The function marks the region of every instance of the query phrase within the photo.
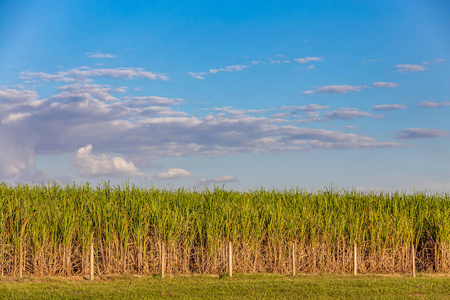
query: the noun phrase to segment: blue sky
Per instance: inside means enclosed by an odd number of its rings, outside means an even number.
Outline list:
[[[98,182],[103,179],[116,183],[130,182],[140,186],[187,187],[222,185],[234,189],[274,188],[296,187],[316,190],[332,184],[344,188],[396,190],[415,190],[450,191],[449,121],[450,103],[450,2],[437,0],[359,1],[78,1],[28,1],[0,1],[0,180],[13,184],[19,182]]]

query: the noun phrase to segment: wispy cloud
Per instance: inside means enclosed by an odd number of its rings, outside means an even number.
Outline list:
[[[365,60],[361,63],[372,63],[386,60],[384,58],[382,59],[371,59]]]
[[[313,61],[323,61],[324,59],[324,57],[306,57],[304,58],[300,58],[294,59],[294,61],[300,64],[304,64],[309,63]]]
[[[386,104],[382,105],[374,105],[372,108],[372,109],[382,111],[392,110],[405,109],[406,107],[405,105],[395,104]]]
[[[314,90],[309,90],[302,92],[302,95],[312,94],[319,93],[335,93],[344,94],[350,91],[360,91],[363,87],[364,86],[342,85],[330,85],[326,86],[323,86],[318,88]]]
[[[436,59],[434,59],[430,61],[425,61],[421,63],[424,65],[429,65],[439,63],[444,62],[447,60],[440,58]]]
[[[185,177],[192,176],[192,174],[186,170],[178,168],[171,168],[166,171],[157,175],[158,178],[163,179],[176,179]]]
[[[420,107],[431,108],[433,108],[445,106],[450,106],[450,101],[437,102],[429,101],[421,101],[419,104]]]
[[[365,117],[380,118],[381,116],[367,112],[361,111],[356,108],[340,108],[324,115],[327,119],[354,119],[360,117]]]
[[[399,85],[398,83],[392,82],[374,82],[372,86],[378,88],[391,88],[398,87]]]
[[[440,58],[438,59],[434,59],[430,61],[425,61],[421,63],[423,64],[403,64],[395,65],[396,68],[398,73],[403,73],[414,72],[423,71],[427,70],[426,65],[431,65],[439,63],[445,62],[445,59]]]
[[[116,58],[117,56],[118,55],[114,55],[106,53],[99,53],[87,52],[86,55],[90,58]]]
[[[97,69],[88,67],[81,67],[62,72],[58,72],[55,74],[51,74],[40,72],[21,72],[20,78],[28,80],[30,79],[37,78],[43,81],[52,81],[73,82],[78,80],[82,80],[94,77],[105,77],[121,79],[130,79],[141,78],[153,80],[169,80],[169,78],[165,75],[147,71],[142,68],[115,68],[109,69],[105,68],[101,69]]]
[[[402,64],[394,66],[397,68],[397,72],[400,73],[405,73],[412,72],[423,71],[428,70],[423,65],[413,64]]]
[[[215,74],[221,72],[232,72],[241,71],[249,67],[248,65],[229,65],[231,66],[226,66],[221,68],[211,69],[205,72],[188,72],[188,74],[194,78],[202,80],[206,78],[204,77],[210,74]],[[251,64],[257,64],[255,63],[251,62],[253,63]]]
[[[325,110],[329,109],[329,106],[324,106],[312,103],[307,105],[301,106],[282,106],[281,105],[280,110],[296,110],[304,112],[310,112],[314,111]]]
[[[203,178],[200,180],[199,185],[218,184],[228,183],[239,182],[239,181],[235,176],[227,175],[223,175],[225,176],[216,177],[207,179]]]
[[[429,138],[444,137],[448,135],[448,132],[443,130],[432,129],[418,128],[408,128],[401,131],[400,131],[396,138],[400,140],[405,140],[418,139]]]

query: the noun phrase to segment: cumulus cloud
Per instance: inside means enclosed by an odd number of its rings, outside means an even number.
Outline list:
[[[82,147],[77,150],[74,162],[74,166],[79,169],[79,173],[84,176],[93,177],[99,177],[103,176],[112,177],[137,176],[142,176],[142,172],[141,174],[134,165],[132,161],[127,161],[121,157],[115,156],[110,156],[105,154],[99,155],[92,154],[93,146],[89,144],[84,147]]]
[[[7,89],[3,89],[5,90],[0,90],[0,102],[3,104],[14,104],[21,103],[32,102],[37,100],[38,96],[36,92],[31,90],[25,90]]]
[[[304,64],[314,61],[323,61],[324,57],[307,57],[303,58],[298,58],[293,60],[300,64]]]
[[[90,58],[116,58],[117,56],[118,55],[114,55],[106,53],[97,53],[87,52],[86,55]]]
[[[406,107],[405,105],[395,104],[387,104],[383,105],[374,105],[372,108],[372,109],[382,111],[390,110],[405,109]]]
[[[397,68],[397,72],[400,73],[405,73],[412,72],[423,71],[427,70],[423,65],[413,64],[402,64],[394,66]]]
[[[318,88],[314,90],[309,90],[302,92],[302,96],[303,95],[318,93],[335,93],[344,94],[350,91],[360,91],[363,87],[363,86],[343,85],[330,85],[326,86],[323,86]]]
[[[340,108],[324,115],[327,119],[354,119],[360,117],[367,117],[378,118],[381,116],[367,112],[361,111],[356,108]]]
[[[0,139],[1,143],[0,152],[0,178],[10,178],[15,176],[19,174],[23,171],[34,166],[34,151],[32,143],[30,143],[30,140],[26,140],[18,139],[13,132],[0,127]]]
[[[3,119],[1,123],[4,124],[9,124],[18,122],[23,119],[30,116],[32,114],[30,113],[22,113],[18,112],[20,113],[13,113],[9,114],[4,118]]]
[[[444,137],[448,135],[448,132],[443,130],[432,129],[418,128],[408,128],[401,131],[400,131],[396,138],[400,140],[421,139],[425,138],[429,138]]]
[[[159,173],[157,176],[158,178],[163,179],[176,179],[185,177],[192,176],[192,174],[186,170],[178,168],[171,168],[166,171],[167,172]]]
[[[450,106],[450,101],[437,102],[427,101],[421,101],[419,104],[420,107],[431,108],[441,107],[444,106]]]
[[[225,176],[216,177],[207,179],[203,178],[200,180],[199,185],[218,184],[228,183],[239,182],[239,181],[235,176],[227,175],[223,175]]]
[[[374,82],[373,85],[373,87],[380,88],[389,88],[398,87],[399,85],[398,83],[392,82]]]
[[[77,82],[60,86],[54,95],[38,100],[38,94],[33,91],[0,88],[0,139],[2,143],[0,150],[0,177],[5,178],[17,177],[34,168],[34,155],[58,155],[76,151],[74,164],[83,176],[139,176],[139,169],[148,166],[152,160],[156,158],[201,155],[227,155],[239,153],[259,153],[321,149],[352,149],[390,147],[399,147],[403,144],[379,140],[363,135],[350,135],[334,130],[322,131],[298,127],[300,123],[324,120],[319,115],[330,107],[316,104],[258,110],[252,109],[242,110],[230,107],[214,108],[205,115],[199,112],[192,114],[185,111],[174,111],[174,107],[182,103],[183,99],[152,96],[133,97],[120,95],[127,88],[94,84],[87,82]],[[305,113],[308,118],[293,122],[263,115],[271,109],[289,113]],[[96,153],[91,149],[94,142]],[[81,148],[80,145],[89,145]]]

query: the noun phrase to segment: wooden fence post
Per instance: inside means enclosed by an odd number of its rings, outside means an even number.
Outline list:
[[[164,278],[165,276],[165,243],[162,241],[161,240],[160,247],[161,251],[160,256],[160,265],[161,271],[160,269],[161,274],[161,278]]]
[[[229,276],[232,277],[233,270],[233,266],[232,251],[233,251],[232,248],[232,242],[230,241],[228,245],[228,262]]]
[[[415,247],[414,242],[410,245],[412,246],[411,248],[412,264],[412,276],[415,277],[416,277],[416,270],[415,255],[416,257],[415,251]]]
[[[91,235],[90,246],[90,280],[93,281],[94,279],[94,250],[93,235]]]
[[[292,276],[295,276],[296,272],[296,255],[295,242],[293,242],[292,245]]]
[[[19,278],[22,278],[23,276],[23,244],[22,237],[21,235],[19,242]]]
[[[357,276],[357,244],[355,241],[354,245],[354,249],[353,253],[355,254],[353,256],[354,260],[354,276]]]

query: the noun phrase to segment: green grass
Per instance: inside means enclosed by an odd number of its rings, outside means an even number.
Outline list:
[[[7,279],[0,282],[0,299],[171,299],[340,299],[450,299],[450,276],[420,275],[415,278],[408,276],[360,276],[319,274],[317,275],[300,275],[295,277],[275,275],[238,275],[232,278],[226,277],[221,278],[208,276],[171,277],[163,279],[156,277],[108,277],[98,278],[93,282],[79,278],[37,278],[29,277],[19,280]]]

